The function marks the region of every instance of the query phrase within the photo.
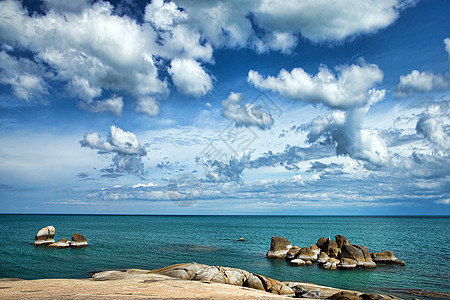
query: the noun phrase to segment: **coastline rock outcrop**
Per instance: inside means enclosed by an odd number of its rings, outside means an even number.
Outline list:
[[[269,258],[285,258],[288,252],[292,247],[292,246],[288,239],[284,237],[282,238],[279,236],[275,236],[277,237],[272,237],[270,250],[267,252],[266,257]]]
[[[60,239],[59,241],[48,245],[50,247],[62,248],[66,248],[70,247],[70,242],[68,242],[68,240],[64,238]]]
[[[88,246],[87,240],[82,234],[76,233],[72,235],[70,245],[72,247],[84,247]]]
[[[329,270],[342,269],[352,269],[359,267],[374,269],[378,265],[375,263],[392,263],[402,266],[406,265],[404,261],[397,259],[391,251],[386,251],[375,253],[371,253],[367,247],[362,245],[355,245],[350,243],[349,239],[342,235],[336,235],[334,241],[330,237],[326,238],[322,237],[318,239],[316,245],[311,244],[307,247],[292,246],[290,242],[284,237],[272,237],[270,250],[266,254],[266,258],[284,258],[294,266],[299,266],[308,265],[316,262],[324,268]]]
[[[39,230],[35,237],[35,240],[34,245],[48,245],[54,243],[55,228],[52,226],[48,226]]]

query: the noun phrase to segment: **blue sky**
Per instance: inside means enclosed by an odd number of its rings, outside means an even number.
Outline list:
[[[317,1],[97,1],[7,1],[0,2],[0,213],[182,214],[391,215],[450,214],[450,35],[450,2],[437,0]]]

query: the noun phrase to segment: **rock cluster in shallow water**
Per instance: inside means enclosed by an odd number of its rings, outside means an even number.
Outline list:
[[[38,231],[35,237],[34,245],[38,246],[42,245],[46,245],[50,247],[61,248],[75,247],[74,248],[80,247],[84,247],[88,246],[87,240],[82,234],[76,233],[72,235],[71,242],[64,238],[60,239],[57,243],[54,239],[55,233],[55,228],[52,226],[47,226]]]
[[[321,237],[316,244],[308,247],[301,247],[294,246],[289,242],[287,238],[278,236],[272,237],[270,250],[266,254],[266,258],[283,258],[289,261],[291,265],[296,266],[310,265],[315,261],[324,268],[329,270],[342,269],[353,269],[359,267],[368,268],[372,269],[377,267],[377,263],[389,263],[404,266],[405,262],[396,258],[391,251],[385,251],[377,253],[371,253],[367,247],[360,245],[351,244],[349,240],[344,236],[340,235],[336,235],[334,240]]]

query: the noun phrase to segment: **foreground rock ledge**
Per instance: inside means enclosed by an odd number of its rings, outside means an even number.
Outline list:
[[[131,269],[123,271],[107,271],[96,273],[89,279],[48,279],[36,280],[0,279],[0,299],[115,299],[120,298],[183,299],[292,299],[293,296],[320,299],[337,299],[340,294],[352,295],[352,299],[368,300],[383,299],[400,299],[390,296],[365,294],[306,283],[292,282],[282,282],[260,275],[250,273],[244,270],[191,263],[175,265],[152,271],[136,269]],[[290,292],[290,296],[276,294]],[[244,286],[249,280],[252,287]]]

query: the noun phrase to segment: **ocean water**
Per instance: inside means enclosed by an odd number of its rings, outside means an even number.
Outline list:
[[[178,263],[191,262],[240,268],[284,281],[299,281],[367,292],[375,292],[398,294],[397,289],[420,289],[450,293],[450,217],[333,217],[287,216],[107,216],[85,215],[0,215],[0,277],[17,277],[25,279],[54,278],[85,278],[98,270],[137,268],[154,269]],[[345,235],[351,243],[366,245],[371,252],[390,250],[400,259],[404,260],[408,266],[380,265],[374,270],[359,269],[346,271],[328,271],[316,266],[292,267],[283,260],[269,260],[264,257],[270,246],[271,237],[278,235],[287,237],[293,244],[301,247],[316,243],[319,237],[333,237],[337,234]],[[87,238],[89,246],[81,249],[56,249],[45,247],[37,247],[33,245],[35,235],[39,229],[52,224],[56,229],[55,241],[64,237],[70,240],[72,233],[79,232]],[[246,242],[236,242],[241,237],[245,238]]]

